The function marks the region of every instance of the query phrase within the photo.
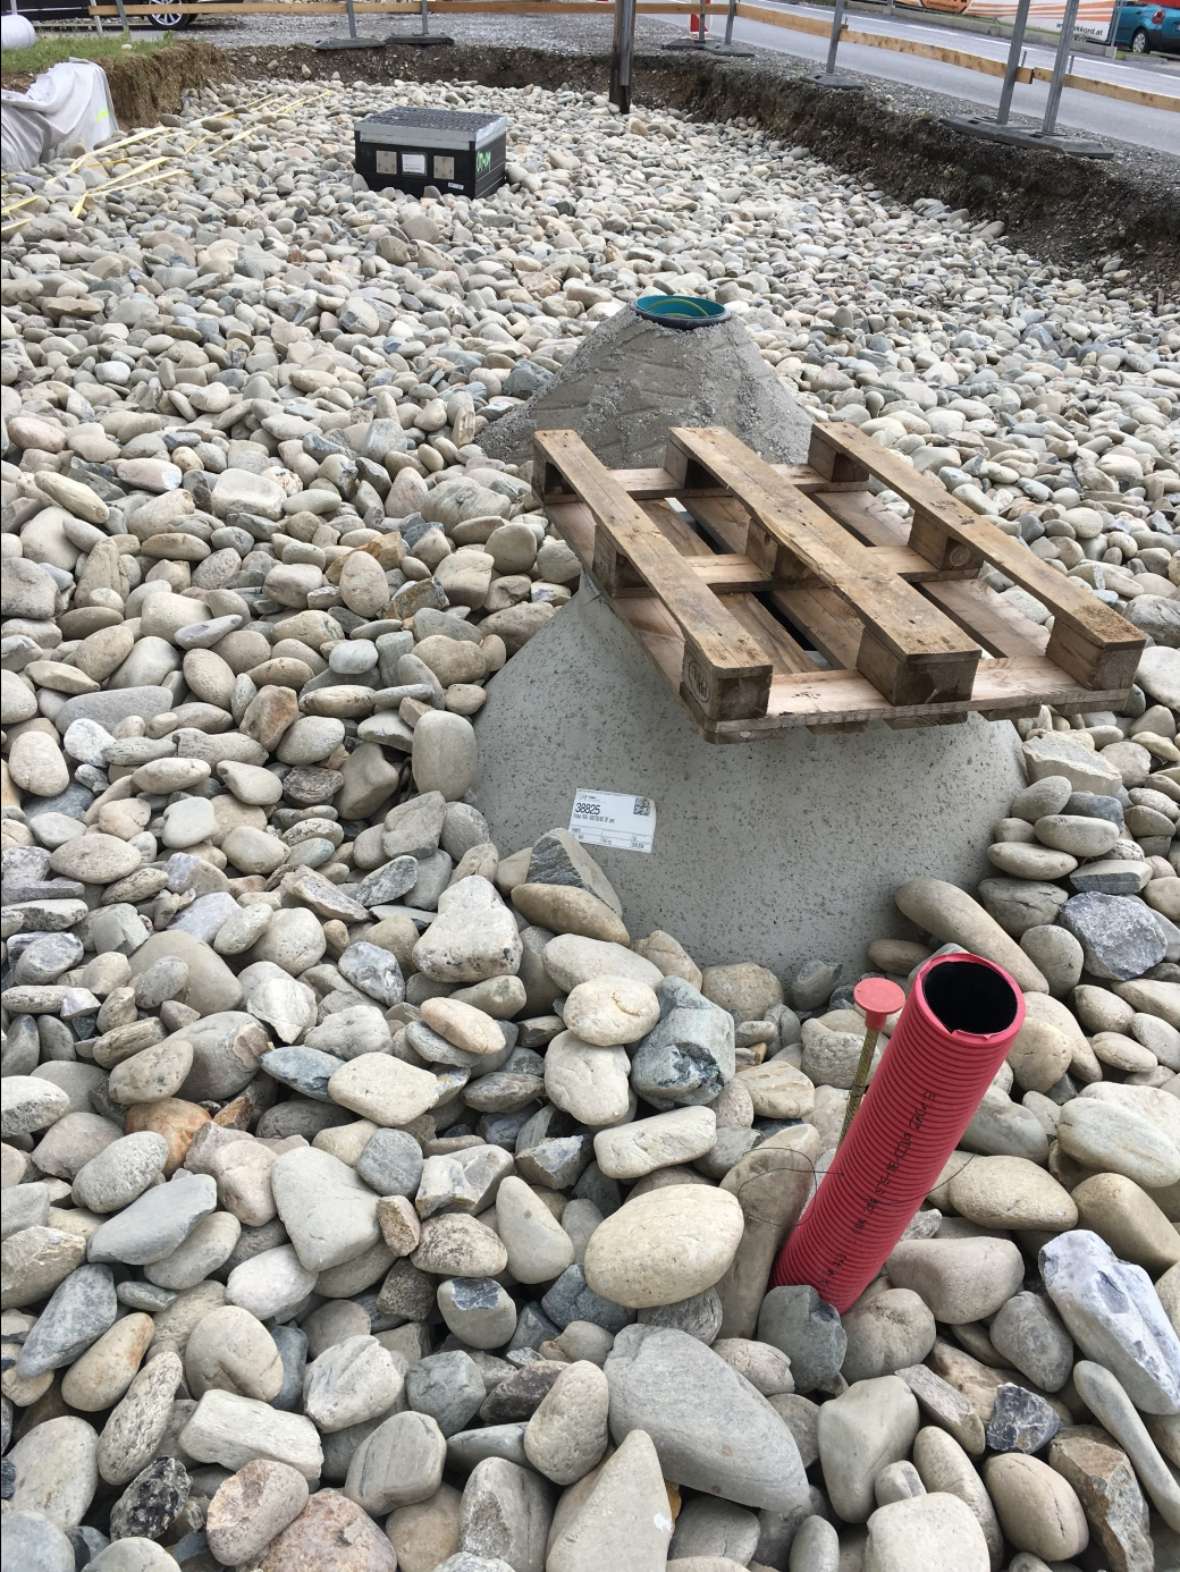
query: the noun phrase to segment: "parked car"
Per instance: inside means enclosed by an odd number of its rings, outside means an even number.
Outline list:
[[[1180,5],[1121,4],[1116,12],[1111,40],[1117,47],[1138,54],[1145,54],[1152,51],[1180,53]]]
[[[13,10],[35,24],[50,24],[54,22],[89,18],[89,0],[17,0]],[[165,5],[145,18],[132,18],[136,22],[146,20],[153,29],[177,31],[191,26],[196,19],[192,14],[183,14],[169,10]],[[144,3],[144,0],[130,0],[130,3]],[[109,26],[114,23],[114,18],[107,20]]]

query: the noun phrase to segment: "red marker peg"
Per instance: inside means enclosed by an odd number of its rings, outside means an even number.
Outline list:
[[[865,977],[855,985],[853,992],[854,1003],[864,1012],[868,1029],[879,1032],[888,1016],[902,1008],[905,1002],[905,993],[900,986],[886,977]]]
[[[840,1138],[842,1142],[867,1090],[873,1056],[880,1032],[888,1016],[901,1009],[905,1002],[905,994],[900,986],[884,977],[866,977],[856,984],[853,991],[854,1002],[863,1011],[866,1021],[866,1032],[847,1106]]]

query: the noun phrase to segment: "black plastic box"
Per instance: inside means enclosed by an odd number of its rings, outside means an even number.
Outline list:
[[[489,196],[504,180],[508,120],[504,116],[458,111],[398,107],[366,117],[355,124],[355,167],[372,190],[391,186],[419,197],[429,186],[474,197]]]

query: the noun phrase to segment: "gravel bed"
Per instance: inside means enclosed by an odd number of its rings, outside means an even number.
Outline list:
[[[150,147],[178,165],[163,181],[100,191],[101,174],[60,161],[8,183],[33,197],[5,242],[0,393],[3,965],[0,1490],[5,1563],[26,1572],[832,1572],[1028,1572],[1098,1563],[1139,1572],[1180,1563],[1180,745],[1180,324],[1116,257],[1088,281],[1006,245],[1001,228],[929,199],[907,206],[756,128],[646,110],[624,121],[576,90],[480,88],[478,101],[511,117],[508,183],[484,202],[370,192],[352,170],[352,122],[389,101],[386,87],[272,80],[199,92]],[[1146,644],[1120,712],[1036,716],[994,731],[1025,765],[976,885],[907,877],[894,892],[898,923],[857,955],[816,954],[786,974],[732,952],[724,933],[690,955],[671,910],[649,934],[627,921],[627,894],[559,824],[525,847],[507,844],[479,805],[481,729],[489,684],[578,594],[578,560],[549,528],[528,467],[490,458],[488,428],[559,378],[588,333],[649,290],[708,293],[727,303],[789,398],[813,416],[850,420],[1128,619]],[[875,1279],[841,1315],[804,1282],[767,1289],[770,1267],[837,1146],[863,1036],[852,985],[873,974],[912,989],[915,969],[949,945],[988,956],[1015,978],[1027,1017],[953,1155]],[[469,107],[470,88],[402,84],[408,102]],[[991,571],[1007,610],[1044,621],[1043,608]],[[811,929],[783,864],[783,920]]]
[[[432,18],[431,27],[465,45],[490,45],[498,48],[538,50],[560,56],[604,58],[604,83],[613,34],[608,6],[601,17],[566,17],[557,21],[535,16]],[[303,18],[258,17],[227,23],[199,22],[195,35],[229,49],[309,44],[325,30]],[[982,111],[977,102],[841,69],[885,106],[897,106],[923,116],[976,115]],[[1089,133],[1110,150],[1120,169],[1147,186],[1175,190],[1180,199],[1180,152],[1170,152],[1167,147],[1140,147],[1102,136],[1099,123]],[[791,81],[806,81],[815,77],[816,67],[811,60],[757,48],[750,63],[712,61],[711,70],[738,71],[754,68],[775,73]],[[636,60],[641,64],[646,54],[660,56],[663,43],[685,36],[685,28],[658,18],[639,17],[636,30]],[[416,21],[389,25],[386,18],[374,17],[360,20],[377,35],[417,26]],[[1012,123],[1038,130],[1041,119],[1012,114]],[[969,157],[969,145],[963,143],[964,157]]]

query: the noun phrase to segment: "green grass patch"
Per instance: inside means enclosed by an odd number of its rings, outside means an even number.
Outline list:
[[[105,36],[47,36],[39,39],[29,48],[3,50],[0,72],[6,84],[10,77],[31,78],[68,59],[81,59],[105,63],[155,53],[173,43],[172,34],[164,33],[133,37],[128,44],[116,27],[111,27]]]

